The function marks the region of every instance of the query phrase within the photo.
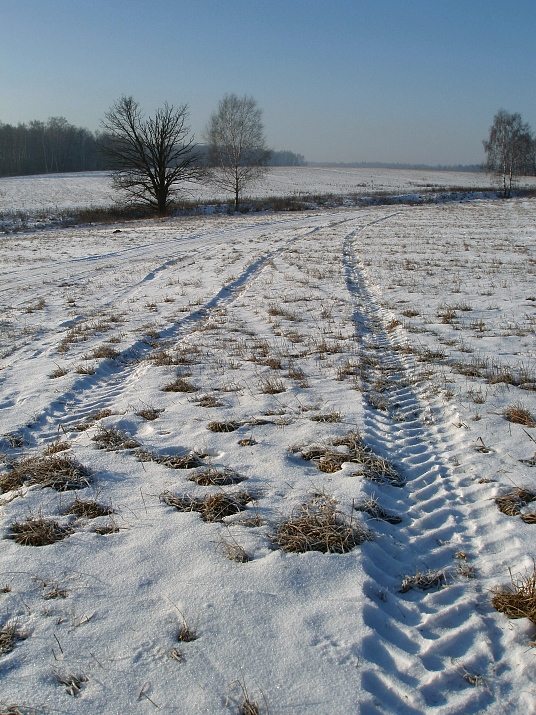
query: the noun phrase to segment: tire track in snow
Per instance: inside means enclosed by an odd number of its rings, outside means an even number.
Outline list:
[[[56,397],[35,418],[41,429],[32,429],[32,440],[50,439],[57,435],[58,424],[69,425],[78,423],[99,409],[113,408],[114,403],[130,390],[135,391],[135,385],[151,364],[144,360],[155,350],[155,345],[148,345],[144,340],[136,340],[113,361],[107,360],[98,365],[95,375],[77,378],[70,388]],[[344,217],[328,223],[327,225],[321,224],[305,232],[297,234],[282,243],[277,249],[267,252],[248,265],[237,278],[223,287],[211,298],[180,320],[159,331],[160,336],[157,342],[164,347],[170,343],[187,339],[201,321],[206,319],[212,311],[228,306],[237,299],[260,274],[266,264],[298,240],[311,235],[320,230],[348,222],[353,219]]]
[[[362,546],[365,574],[364,593],[368,600],[363,609],[363,619],[367,633],[362,642],[361,685],[370,697],[359,705],[362,715],[385,713],[420,715],[427,713],[504,713],[504,707],[516,708],[517,696],[511,684],[500,685],[494,681],[493,664],[503,657],[485,635],[492,624],[482,611],[487,608],[477,583],[456,575],[453,558],[457,551],[470,551],[470,535],[467,527],[474,519],[470,506],[461,498],[459,480],[451,471],[444,456],[451,445],[438,441],[446,430],[429,427],[429,416],[420,404],[413,382],[415,364],[394,349],[387,329],[388,317],[369,290],[356,257],[353,244],[360,228],[345,237],[343,255],[347,284],[354,306],[354,318],[364,372],[364,440],[377,452],[402,468],[407,479],[406,486],[402,489],[384,484],[369,489],[388,510],[397,510],[403,519],[401,527],[375,521],[376,540]],[[445,574],[445,586],[439,589],[400,591],[403,577],[416,574],[416,567],[421,573],[429,570]],[[485,676],[485,686],[475,687],[462,678],[468,672]]]

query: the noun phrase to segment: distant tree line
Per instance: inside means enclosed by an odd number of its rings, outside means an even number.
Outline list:
[[[99,149],[99,145],[107,140],[103,132],[92,132],[88,129],[74,126],[63,117],[51,117],[46,122],[35,120],[25,124],[12,125],[0,123],[0,176],[14,176],[106,170],[110,168],[108,160]],[[303,156],[289,151],[271,151],[268,166],[305,166],[306,162]],[[206,147],[200,144],[197,148],[202,161],[206,156]]]
[[[63,117],[52,117],[45,122],[35,120],[27,124],[10,125],[0,123],[0,176],[13,176],[37,174],[88,171],[98,170],[104,168],[104,162],[97,149],[97,135],[84,128],[77,127],[71,124]]]

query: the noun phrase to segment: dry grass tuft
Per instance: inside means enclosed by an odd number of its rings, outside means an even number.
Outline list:
[[[155,421],[164,410],[163,408],[158,409],[151,406],[145,406],[136,412],[135,414],[140,417],[148,421]]]
[[[51,456],[59,452],[65,451],[71,448],[71,443],[67,441],[63,441],[58,439],[50,444],[45,448],[43,452],[44,456]]]
[[[250,557],[243,548],[243,547],[238,544],[234,538],[230,537],[228,539],[221,537],[219,547],[227,558],[232,561],[239,563],[246,563],[250,561]]]
[[[354,508],[358,511],[367,513],[372,519],[384,521],[393,524],[401,523],[402,518],[396,515],[390,514],[383,509],[374,497],[374,494],[370,498],[355,505]]]
[[[0,629],[0,655],[6,654],[12,651],[18,641],[25,640],[26,637],[15,623],[11,622],[6,622]]]
[[[232,432],[237,430],[241,425],[241,423],[232,421],[213,421],[208,424],[207,429],[214,432]]]
[[[495,609],[513,619],[522,618],[528,618],[532,623],[536,624],[536,566],[531,573],[513,575],[510,571],[511,584],[507,587],[500,587],[494,590],[492,599],[492,603]]]
[[[445,585],[446,581],[445,573],[440,570],[429,570],[425,572],[419,572],[418,568],[416,568],[416,572],[414,576],[406,576],[403,580],[399,592],[404,593],[413,588],[418,588],[422,590],[427,590],[436,586],[440,588]]]
[[[520,402],[505,407],[503,414],[504,418],[510,422],[523,425],[531,428],[536,427],[536,423],[529,410],[525,408]]]
[[[219,407],[223,406],[223,402],[213,395],[210,394],[206,394],[195,398],[192,401],[201,407],[208,408],[212,408]]]
[[[64,455],[53,455],[49,456],[35,456],[15,461],[10,466],[10,472],[0,478],[0,488],[4,491],[21,487],[26,481],[31,485],[38,485],[42,488],[50,487],[58,491],[65,491],[84,488],[90,485],[90,470],[83,466],[74,458]]]
[[[76,498],[72,505],[63,513],[67,515],[74,515],[83,518],[92,519],[112,514],[114,510],[111,508],[100,504],[94,500],[84,500]]]
[[[197,631],[195,627],[188,625],[186,621],[183,621],[179,628],[177,635],[177,640],[181,642],[190,642],[194,641],[198,639]]]
[[[196,392],[200,389],[194,385],[190,382],[182,377],[178,377],[172,382],[163,387],[161,391],[168,392],[172,392],[191,393]]]
[[[239,446],[252,446],[258,443],[257,442],[256,440],[250,437],[248,438],[244,438],[238,441]]]
[[[259,381],[259,388],[262,393],[267,394],[278,394],[287,390],[282,380],[277,378],[272,378],[267,376],[263,378]]]
[[[117,451],[125,449],[132,449],[140,446],[140,443],[118,429],[113,427],[108,428],[101,425],[96,433],[91,439],[96,443],[98,448],[109,451]]]
[[[55,521],[51,519],[46,519],[41,516],[36,518],[31,516],[22,522],[15,522],[11,525],[11,529],[6,538],[13,540],[17,543],[22,545],[39,546],[49,545],[66,538],[74,532],[70,527],[63,527]]]
[[[113,348],[110,345],[104,344],[99,346],[98,346],[93,350],[92,357],[96,359],[100,358],[113,359],[115,360],[119,357],[120,353],[117,349]]]
[[[202,466],[203,463],[197,454],[193,452],[187,454],[177,455],[157,455],[143,449],[140,449],[136,451],[135,455],[140,462],[154,462],[173,469],[191,469]]]
[[[526,489],[516,487],[515,489],[501,496],[495,498],[495,502],[501,512],[509,516],[516,516],[521,513],[521,509],[527,505],[527,504],[536,500],[536,494]]]
[[[207,469],[195,473],[188,479],[202,486],[225,486],[235,484],[244,481],[245,477],[241,477],[238,473],[231,469],[227,468],[220,470],[213,467],[208,467]]]
[[[335,508],[335,502],[324,495],[320,495],[313,498],[308,502],[301,505],[296,513],[280,524],[274,537],[275,543],[283,550],[288,552],[303,553],[310,551],[319,551],[323,553],[346,553],[370,538],[370,533],[360,525],[349,520]]]
[[[118,533],[120,530],[116,523],[111,519],[108,524],[102,525],[104,526],[99,526],[94,529],[94,532],[100,535],[106,535],[116,533]]]
[[[337,423],[341,422],[341,413],[338,411],[332,411],[332,412],[313,415],[310,419],[313,421],[323,423]]]
[[[203,498],[193,497],[189,495],[175,495],[169,492],[165,492],[160,495],[160,499],[166,504],[175,508],[180,511],[186,512],[195,511],[201,514],[204,521],[210,522],[221,521],[226,517],[237,513],[243,510],[248,502],[252,501],[253,497],[246,491],[230,494],[218,493],[214,495],[209,495]]]
[[[65,368],[61,367],[57,367],[56,369],[49,374],[49,378],[52,379],[56,379],[64,376],[68,374],[68,370]]]
[[[368,447],[364,445],[359,433],[356,429],[330,443],[335,447],[348,447],[347,452],[338,452],[325,445],[314,445],[303,448],[294,448],[294,451],[299,452],[303,459],[314,462],[320,471],[331,473],[341,470],[344,463],[360,464],[360,471],[352,473],[352,476],[362,476],[378,483],[387,483],[393,486],[400,487],[405,484],[405,478],[400,475],[395,467],[387,460],[377,455]]]
[[[88,681],[88,677],[80,674],[76,675],[72,673],[60,673],[59,671],[55,671],[55,677],[58,683],[65,686],[67,693],[73,697],[77,697],[80,695],[83,684]]]

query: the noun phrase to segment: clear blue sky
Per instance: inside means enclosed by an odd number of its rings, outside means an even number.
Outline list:
[[[296,151],[313,161],[384,161],[438,164],[471,163],[483,160],[482,142],[499,107],[518,112],[536,130],[536,0],[0,0],[0,121],[13,124],[60,115],[76,125],[97,129],[104,113],[122,94],[133,95],[149,113],[163,102],[189,105],[191,127],[198,140],[211,112],[225,92],[253,95],[262,109],[268,143],[272,148]]]

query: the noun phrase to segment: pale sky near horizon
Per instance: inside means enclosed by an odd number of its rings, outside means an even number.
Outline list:
[[[478,163],[484,159],[482,143],[499,108],[519,113],[536,131],[536,0],[247,0],[0,0],[0,122],[14,124],[61,115],[73,124],[95,130],[107,109],[122,95],[132,95],[149,114],[162,103],[189,104],[190,126],[198,142],[209,116],[225,93],[253,95],[261,108],[269,147],[302,153],[308,161],[374,161],[437,164]]]

